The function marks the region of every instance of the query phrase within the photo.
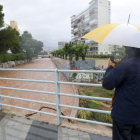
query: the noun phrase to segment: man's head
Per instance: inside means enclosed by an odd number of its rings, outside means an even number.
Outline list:
[[[140,56],[140,48],[131,47],[127,46],[125,46],[123,47],[127,50],[125,50],[126,54],[129,54],[127,55],[132,57],[133,56]]]

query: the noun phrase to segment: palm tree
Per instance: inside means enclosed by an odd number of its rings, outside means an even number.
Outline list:
[[[87,49],[89,48],[89,45],[85,44],[79,44],[79,49],[80,55],[82,58],[82,60],[86,60],[85,59],[87,53]]]

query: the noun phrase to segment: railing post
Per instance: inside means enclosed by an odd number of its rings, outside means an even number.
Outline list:
[[[61,116],[60,118],[61,112],[61,107],[59,107],[60,101],[60,95],[58,95],[60,92],[60,84],[58,84],[59,78],[59,71],[58,73],[57,69],[55,69],[55,88],[56,98],[56,102],[57,116],[57,125],[60,125],[61,123]]]
[[[0,105],[0,111],[2,111],[2,105]],[[1,97],[0,98],[0,104],[2,104]],[[0,91],[0,96],[1,94],[1,89]]]

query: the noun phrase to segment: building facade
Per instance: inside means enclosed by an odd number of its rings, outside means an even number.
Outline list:
[[[58,50],[64,48],[66,42],[58,42]]]
[[[77,15],[73,15],[71,18],[71,29],[72,27],[71,34],[71,41],[75,42],[75,44],[82,44],[80,43],[88,44],[90,47],[89,51],[88,49],[88,54],[110,54],[111,52],[111,46],[107,45],[103,45],[99,44],[98,43],[91,40],[83,39],[81,39],[81,37],[100,26],[111,23],[110,22],[110,1],[106,0],[92,0],[89,4],[89,8],[88,8],[84,11],[81,13]]]
[[[10,27],[17,30],[21,35],[22,33],[22,32],[19,28],[18,30],[17,22],[15,21],[10,21],[10,25],[5,23],[4,22],[4,27]]]

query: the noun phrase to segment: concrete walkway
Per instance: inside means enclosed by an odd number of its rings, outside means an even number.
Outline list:
[[[112,140],[109,138],[100,136],[89,133],[85,133],[81,131],[77,130],[74,130],[66,128],[60,126],[56,126],[51,124],[48,124],[32,120],[29,120],[25,118],[16,116],[12,116],[11,114],[1,113],[0,114],[0,140]]]

